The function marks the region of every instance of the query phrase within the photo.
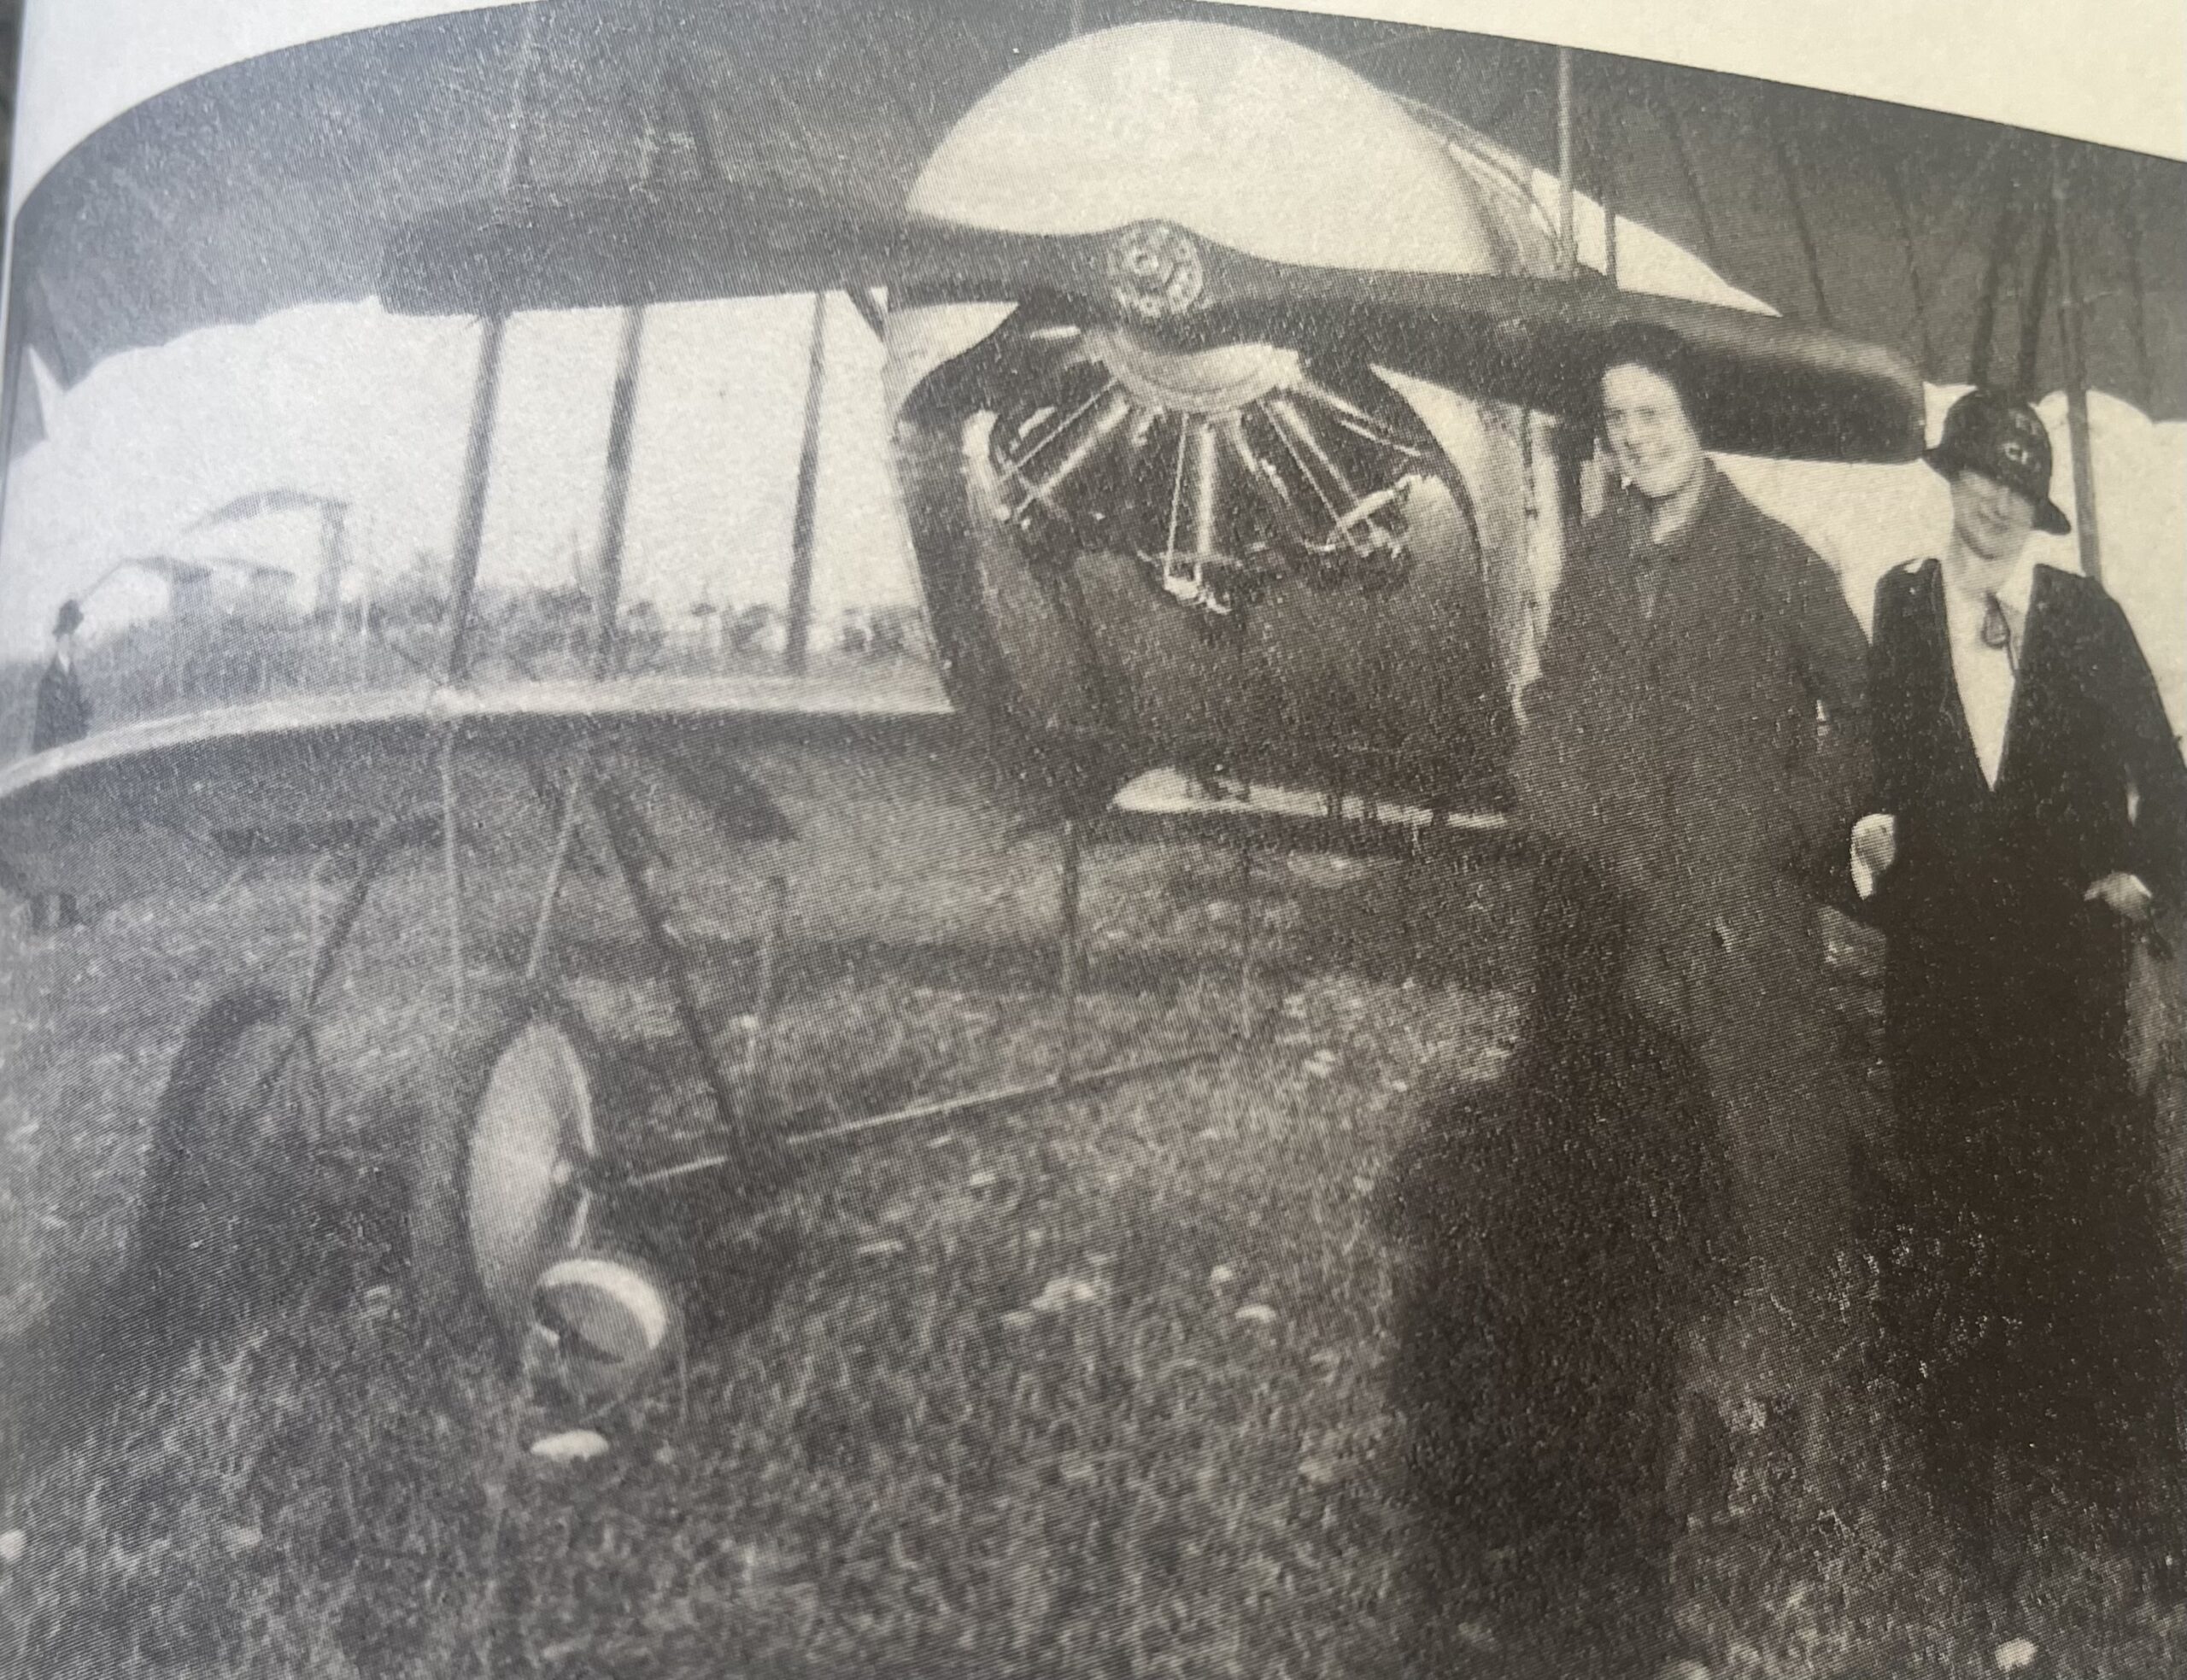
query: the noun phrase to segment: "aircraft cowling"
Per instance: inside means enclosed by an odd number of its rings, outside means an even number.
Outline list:
[[[1287,41],[1224,25],[1157,22],[1083,36],[1023,66],[977,102],[937,147],[909,197],[912,212],[1000,232],[1108,236],[1110,275],[1129,324],[1082,325],[1045,307],[891,296],[886,380],[906,508],[953,700],[988,723],[1013,767],[1048,781],[1068,808],[1091,810],[1139,770],[1169,764],[1462,809],[1501,803],[1533,631],[1530,510],[1555,491],[1527,413],[1280,343],[1206,343],[1170,330],[1191,303],[1201,239],[1275,261],[1351,269],[1541,275],[1553,262],[1551,237],[1518,176],[1457,132],[1437,132],[1350,70]]]

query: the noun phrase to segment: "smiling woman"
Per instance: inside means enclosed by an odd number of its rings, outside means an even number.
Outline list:
[[[1829,1497],[1851,1440],[1858,1329],[1849,1281],[1854,1272],[1850,1138],[1856,1103],[1828,1031],[1810,925],[1812,899],[1826,894],[1868,777],[1865,645],[1835,576],[1789,529],[1763,514],[1703,454],[1688,419],[1695,373],[1677,342],[1647,334],[1614,340],[1600,372],[1603,426],[1625,483],[1579,534],[1529,704],[1518,770],[1522,804],[1540,832],[1615,886],[1613,911],[1632,924],[1621,998],[1706,1070],[1745,1273],[1733,1302],[1709,1328],[1710,1351],[1690,1377],[1719,1407],[1759,1406],[1793,1425],[1802,1472],[1819,1496]]]
[[[2010,1594],[2031,1484],[2070,1487],[2155,1554],[2180,1554],[2180,1304],[2187,1289],[2163,1223],[2161,1094],[2139,1080],[2126,1052],[2128,959],[2157,913],[2173,916],[2187,871],[2187,773],[2125,617],[2091,583],[2032,561],[2028,535],[2037,521],[2064,522],[2049,497],[2051,451],[2039,419],[2003,393],[1977,389],[1955,404],[1931,464],[1952,482],[1952,533],[1943,559],[1892,571],[1879,585],[1874,658],[1879,799],[1902,840],[1874,893],[1875,915],[1890,935],[1885,1027],[1903,1158],[1884,1301],[1896,1364],[1913,1395],[1927,1452],[1972,1554],[2001,1599]]]

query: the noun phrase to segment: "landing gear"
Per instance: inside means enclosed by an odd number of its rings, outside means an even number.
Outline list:
[[[583,1247],[593,1230],[595,1212],[593,1176],[600,1149],[594,1104],[599,1051],[578,1016],[542,991],[473,1003],[474,1023],[444,1062],[422,1121],[412,1172],[411,1260],[414,1291],[429,1320],[451,1330],[466,1327],[481,1309],[512,1351],[520,1347],[531,1319],[531,1289],[548,1264]]]
[[[123,1285],[129,1333],[150,1355],[185,1344],[296,1294],[308,1281],[297,1260],[310,1250],[310,1220],[323,1201],[315,1181],[325,1138],[326,1097],[315,1039],[308,1018],[278,993],[254,983],[222,994],[191,1027],[174,1060],[155,1119],[143,1206]]]

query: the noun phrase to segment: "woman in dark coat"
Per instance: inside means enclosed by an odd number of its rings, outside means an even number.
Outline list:
[[[2187,881],[2187,773],[2149,669],[2124,614],[2096,582],[2028,561],[2028,530],[2067,528],[2048,495],[2051,447],[2039,419],[2025,405],[1978,390],[1955,407],[1930,462],[1953,483],[1954,532],[1946,556],[1895,569],[1878,586],[1870,693],[1882,814],[1856,828],[1856,855],[1882,869],[1876,904],[1888,938],[1885,1033],[1904,1184],[1885,1295],[1885,1327],[1938,1484],[1990,1569],[1996,1488],[2044,1481],[2125,1518],[2133,1513],[2178,1527],[2180,1349],[2187,1302],[2161,1222],[2153,1108],[2131,1089],[2125,1054],[2127,957],[2138,924]]]
[[[1604,431],[1627,486],[1578,536],[1559,588],[1516,767],[1521,803],[1530,828],[1592,863],[1615,891],[1631,936],[1621,995],[1694,1055],[1707,1072],[1711,1121],[1727,1158],[1744,1276],[1694,1379],[1718,1403],[1766,1402],[1793,1429],[1809,1478],[1825,1492],[1848,1432],[1827,1423],[1845,1389],[1857,1327],[1850,1291],[1850,1125],[1857,1095],[1838,1047],[1811,913],[1844,866],[1844,839],[1867,789],[1866,646],[1833,571],[1791,530],[1756,507],[1706,456],[1686,408],[1687,360],[1679,341],[1651,330],[1622,335],[1609,353],[1601,382]]]

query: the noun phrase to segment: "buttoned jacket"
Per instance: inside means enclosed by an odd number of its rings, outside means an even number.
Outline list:
[[[1632,896],[1701,928],[1762,912],[1834,887],[1849,825],[1859,810],[1867,779],[1867,645],[1833,572],[1792,530],[1762,512],[1712,464],[1696,512],[1661,557],[1652,612],[1643,614],[1635,561],[1646,547],[1646,507],[1635,498],[1620,498],[1582,531],[1565,570],[1539,680],[1529,691],[1518,779],[1526,817],[1545,835],[1592,857]]]

